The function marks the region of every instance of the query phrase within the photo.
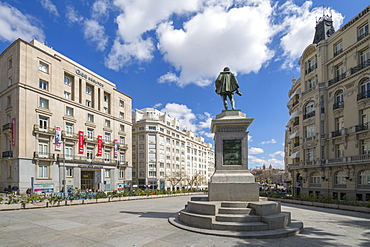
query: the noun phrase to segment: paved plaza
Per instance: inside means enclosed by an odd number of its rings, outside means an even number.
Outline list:
[[[207,235],[190,232],[179,229],[168,223],[169,216],[183,209],[190,196],[175,197],[106,203],[11,211],[0,211],[0,246],[54,246],[136,246],[167,247],[204,246],[272,246],[370,246],[370,214],[355,212],[283,203],[282,210],[292,212],[292,219],[300,219],[304,224],[304,231],[299,235],[287,238],[269,239],[244,239]]]

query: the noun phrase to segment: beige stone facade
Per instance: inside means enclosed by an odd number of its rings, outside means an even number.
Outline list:
[[[21,193],[33,185],[34,191],[51,191],[55,192],[74,187],[85,189],[114,190],[131,185],[131,155],[127,155],[131,148],[131,98],[123,93],[117,90],[116,85],[52,49],[35,40],[29,43],[18,39],[0,54],[0,123],[1,127],[0,144],[1,151],[0,176],[0,191],[9,186],[18,185]],[[60,136],[60,140],[55,136]]]
[[[369,33],[370,17],[370,5],[329,37],[307,47],[303,52],[299,62],[301,70],[299,79],[292,79],[293,84],[289,94],[290,99],[288,105],[290,115],[285,136],[285,164],[291,175],[293,192],[297,194],[302,192],[328,194],[340,200],[347,196],[361,200],[369,200],[370,194],[370,37]],[[329,16],[324,16],[319,20],[318,25],[323,21],[331,21]]]
[[[182,188],[186,187],[201,188],[207,187],[209,178],[214,167],[214,152],[210,143],[206,143],[202,137],[195,136],[194,132],[182,130],[178,120],[153,108],[144,108],[133,113],[133,135],[132,139],[133,167],[133,183],[135,187],[146,188],[160,188],[167,189],[173,187]]]

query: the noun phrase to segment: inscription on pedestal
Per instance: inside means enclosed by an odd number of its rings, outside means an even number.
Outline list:
[[[227,166],[228,165],[242,165],[241,159],[242,157],[241,149],[242,145],[242,140],[240,139],[235,139],[231,140],[223,140],[223,165]]]

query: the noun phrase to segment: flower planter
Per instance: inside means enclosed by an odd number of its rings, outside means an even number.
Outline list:
[[[96,201],[98,203],[105,203],[109,202],[109,198],[97,198]]]
[[[339,209],[341,209],[353,211],[354,210],[354,206],[348,205],[343,205],[339,204],[338,207],[339,205]]]
[[[354,207],[353,210],[357,212],[359,212],[370,213],[370,208],[368,207]]]
[[[24,205],[24,209],[40,208],[44,208],[47,207],[47,202],[43,201],[44,202],[35,202],[25,203]]]
[[[16,210],[21,209],[21,204],[19,203],[15,204],[0,204],[0,208],[1,212],[3,210]]]
[[[314,206],[321,207],[325,207],[325,204],[320,202],[312,202],[313,207]]]
[[[309,201],[301,201],[301,203],[299,204],[311,206],[313,205],[313,202]]]
[[[338,209],[338,204],[333,204],[327,203],[323,206],[326,208]]]
[[[83,199],[82,202],[82,204],[89,204],[96,203],[96,199]]]
[[[71,205],[78,205],[83,204],[83,200],[81,199],[78,199],[74,200],[68,200],[70,206]]]

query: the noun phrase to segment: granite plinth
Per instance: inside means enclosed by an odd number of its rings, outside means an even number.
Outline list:
[[[244,201],[255,202],[259,200],[259,192],[258,183],[233,183],[223,182],[217,183],[211,182],[209,184],[208,201]]]

